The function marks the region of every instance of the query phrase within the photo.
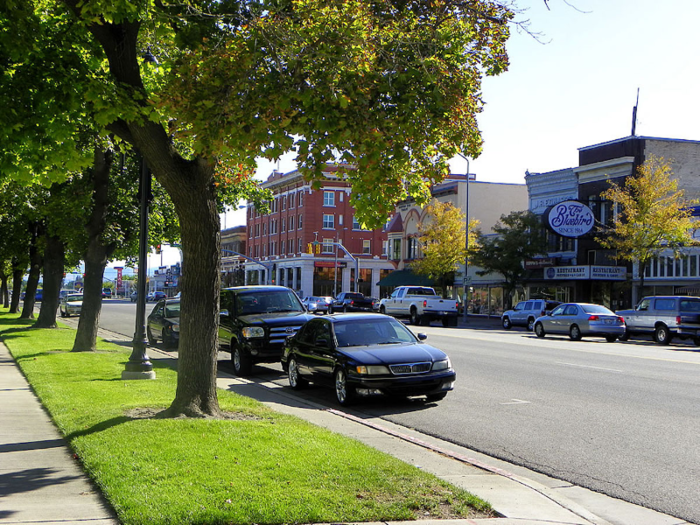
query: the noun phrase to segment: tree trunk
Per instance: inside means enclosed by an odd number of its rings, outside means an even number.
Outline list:
[[[3,272],[0,276],[0,301],[5,309],[9,307],[9,299],[8,284],[7,286],[9,276]]]
[[[216,382],[218,355],[218,317],[220,282],[220,228],[213,187],[213,170],[211,166],[199,165],[194,177],[189,176],[179,189],[166,187],[171,195],[180,219],[183,259],[180,283],[181,299],[180,337],[178,355],[178,379],[175,399],[166,413],[171,416],[184,415],[194,417],[219,416],[220,412],[216,390]],[[198,184],[199,188],[193,187],[193,182]]]
[[[109,204],[108,196],[109,182],[109,176],[113,160],[113,154],[111,150],[103,151],[96,148],[92,175],[93,197],[93,208],[86,228],[88,235],[88,247],[84,256],[85,270],[85,275],[83,295],[83,304],[72,351],[95,351],[102,301],[102,287],[105,267],[115,248],[113,245],[106,246],[102,241],[103,234],[106,224],[106,215]]]
[[[59,304],[59,295],[63,278],[65,255],[65,246],[63,242],[59,237],[46,235],[46,247],[44,260],[43,283],[43,294],[40,312],[37,321],[34,325],[35,328],[56,328],[56,315]]]
[[[12,274],[13,290],[9,313],[14,314],[18,313],[21,294],[21,289],[24,272],[24,268],[20,266],[18,261],[14,258],[12,265]]]
[[[30,260],[30,269],[27,284],[26,292],[22,312],[19,319],[34,319],[34,314],[35,296],[42,266],[42,255],[38,245],[39,233],[40,227],[38,223],[32,223],[29,228],[31,237],[29,250]]]

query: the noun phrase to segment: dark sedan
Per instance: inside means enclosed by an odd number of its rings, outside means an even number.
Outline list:
[[[147,318],[146,331],[149,344],[154,345],[158,340],[162,341],[164,348],[177,348],[179,340],[179,331],[180,301],[163,299],[157,303]]]
[[[423,333],[417,337],[400,322],[389,316],[378,314],[354,314],[350,313],[316,318],[304,324],[297,334],[288,340],[282,359],[282,366],[287,373],[291,388],[300,389],[310,382],[334,386],[337,401],[342,405],[347,405],[359,396],[385,395],[406,397],[413,396],[426,396],[428,401],[442,400],[453,387],[456,376],[447,354],[421,341],[427,339]]]

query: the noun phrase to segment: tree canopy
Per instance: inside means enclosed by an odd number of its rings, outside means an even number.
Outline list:
[[[353,167],[346,174],[353,187],[352,200],[361,222],[371,227],[381,224],[399,199],[412,195],[420,205],[428,201],[430,186],[448,174],[447,161],[459,152],[476,158],[482,143],[476,119],[482,109],[481,78],[507,69],[506,43],[513,14],[509,2],[490,0],[322,0],[196,1],[185,3],[157,0],[34,0],[22,4],[9,0],[0,20],[0,43],[7,44],[10,67],[3,70],[3,80],[15,80],[14,89],[0,94],[0,100],[11,103],[21,97],[16,90],[24,86],[31,95],[22,108],[32,106],[37,115],[34,127],[46,140],[38,145],[28,137],[0,153],[2,171],[38,181],[65,177],[57,165],[69,170],[84,166],[85,155],[79,132],[86,128],[138,149],[173,202],[181,227],[183,267],[178,386],[169,414],[218,415],[215,383],[219,285],[219,212],[222,194],[231,199],[265,197],[251,181],[256,157],[276,158],[287,151],[295,151],[301,171],[318,185],[327,161],[338,161]],[[41,73],[40,63],[48,57],[56,63],[46,83],[30,81]],[[11,137],[11,130],[22,124],[19,117],[3,124],[0,138]],[[20,41],[19,45],[6,43],[12,35]]]

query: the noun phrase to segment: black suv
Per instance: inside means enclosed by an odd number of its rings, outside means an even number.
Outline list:
[[[219,346],[230,351],[233,368],[236,375],[243,376],[250,374],[253,364],[258,363],[280,361],[287,337],[295,334],[303,324],[314,316],[309,314],[297,295],[291,289],[280,286],[255,286],[228,287],[221,291],[220,308]]]

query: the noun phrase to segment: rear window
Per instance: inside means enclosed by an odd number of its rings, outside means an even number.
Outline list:
[[[700,299],[682,299],[680,302],[680,311],[687,312],[700,312]]]

